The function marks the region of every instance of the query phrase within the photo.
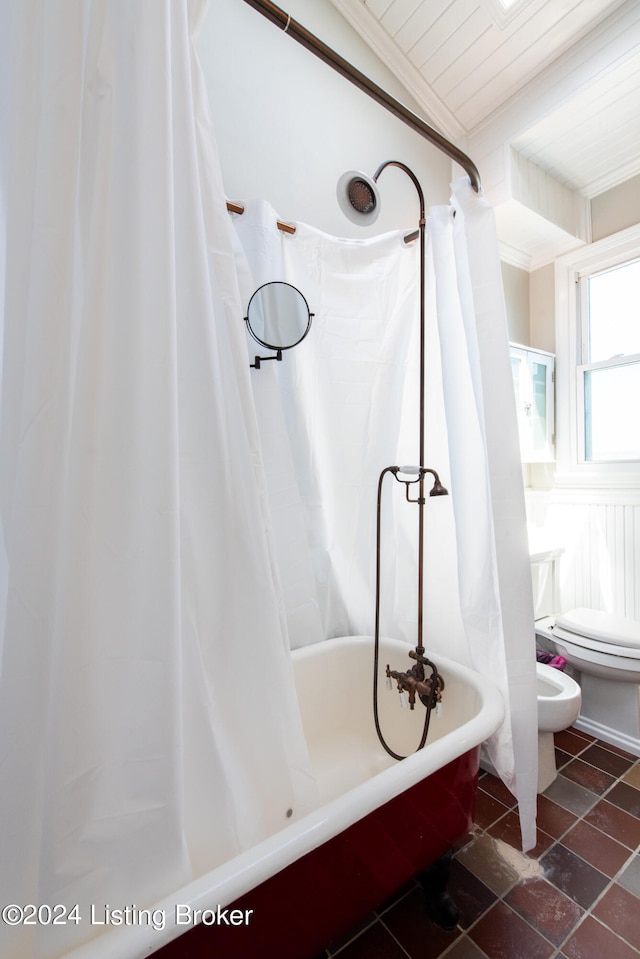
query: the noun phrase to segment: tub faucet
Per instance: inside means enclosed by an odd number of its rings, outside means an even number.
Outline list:
[[[424,647],[419,647],[409,652],[409,657],[417,661],[408,671],[391,670],[387,663],[386,674],[388,680],[395,679],[399,693],[407,692],[410,710],[415,708],[416,693],[424,704],[429,710],[441,702],[442,692],[444,688],[444,681],[438,672],[434,663],[424,656]],[[426,675],[425,666],[429,667],[431,671],[431,676]]]

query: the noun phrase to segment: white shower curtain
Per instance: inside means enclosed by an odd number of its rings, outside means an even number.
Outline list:
[[[266,203],[252,202],[234,222],[242,249],[239,258],[244,306],[258,284],[279,279],[294,283],[308,299],[314,318],[309,336],[278,363],[266,364],[252,376],[292,645],[301,645],[334,635],[373,632],[374,619],[376,491],[379,473],[386,466],[418,462],[418,248],[404,243],[400,232],[365,240],[339,239],[297,222],[294,237],[277,231],[277,213]],[[426,501],[424,645],[474,667],[499,687],[507,708],[506,722],[488,745],[490,758],[519,801],[524,849],[535,845],[537,715],[532,602],[524,504],[505,315],[493,211],[465,180],[455,184],[452,205],[430,211],[428,229],[426,362],[426,465],[436,469],[452,495]],[[417,643],[417,515],[393,480],[388,480],[383,494],[381,631]],[[261,351],[249,340],[249,353]]]
[[[419,448],[415,377],[407,375],[407,366],[417,364],[417,245],[404,245],[402,232],[393,232],[366,242],[336,239],[301,223],[291,241],[276,230],[276,212],[266,203],[252,202],[242,216],[233,219],[247,260],[240,259],[241,288],[246,305],[255,287],[273,278],[289,280],[302,291],[314,314],[310,335],[278,363],[265,364],[252,378],[292,645],[297,647],[331,636],[371,632],[371,588],[375,573],[376,533],[375,491],[378,475],[387,464],[417,462]],[[398,524],[390,511],[385,514],[385,579],[395,583],[400,595],[390,594],[389,614],[401,635],[415,640],[415,572],[410,582],[397,571],[396,555],[415,557],[414,527],[401,509]],[[256,343],[249,341],[249,351],[261,353]]]
[[[0,954],[17,959],[57,956],[102,930],[89,922],[89,906],[144,907],[291,821],[310,809],[315,797],[293,688],[287,633],[274,564],[230,228],[192,35],[202,3],[155,0],[16,0],[2,4],[0,27],[14,56],[2,94],[2,206],[7,251],[3,338],[0,504],[5,549],[2,665],[0,676],[0,903],[78,905],[78,924],[0,927]]]
[[[537,767],[537,710],[532,589],[524,499],[506,318],[493,210],[482,196],[476,195],[466,179],[454,183],[452,205],[431,210],[430,225],[442,363],[442,381],[448,431],[457,546],[460,608],[472,666],[496,683],[504,694],[507,713],[504,724],[488,743],[488,754],[505,783],[518,798],[523,850],[535,846]]]

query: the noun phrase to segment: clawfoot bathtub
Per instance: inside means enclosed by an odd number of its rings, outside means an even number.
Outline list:
[[[414,711],[400,708],[398,693],[385,687],[384,666],[407,669],[409,645],[397,640],[381,639],[379,697],[380,724],[391,747],[407,758],[397,763],[378,743],[372,716],[373,637],[334,638],[293,652],[294,672],[307,743],[321,793],[318,809],[155,905],[169,918],[161,932],[143,924],[108,932],[77,952],[78,959],[135,959],[155,952],[156,959],[257,959],[269,954],[284,959],[312,959],[334,938],[342,935],[393,892],[441,856],[471,828],[481,743],[495,731],[504,717],[500,693],[477,674],[441,656],[434,657],[446,684],[439,716],[433,713],[426,747],[415,754],[424,721],[424,708],[419,702]],[[171,921],[176,903],[205,919],[198,925],[181,926]]]

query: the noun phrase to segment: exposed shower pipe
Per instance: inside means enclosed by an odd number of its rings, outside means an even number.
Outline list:
[[[412,111],[365,75],[306,29],[270,0],[243,0],[272,22],[280,27],[295,40],[305,47],[436,147],[465,170],[476,193],[481,191],[481,181],[479,171],[471,159],[441,134],[425,122]]]
[[[417,177],[407,165],[399,161],[392,160],[381,163],[373,176],[372,181],[376,184],[382,172],[389,167],[396,167],[406,174],[414,184],[418,196],[419,206],[419,321],[419,461],[420,468],[425,466],[425,406],[426,376],[425,357],[426,349],[425,308],[426,219],[426,209],[424,193]],[[424,543],[424,510],[425,506],[424,473],[420,472],[418,507],[419,512],[418,529],[418,605],[417,646],[424,654],[423,641],[423,603],[424,581],[423,563]]]
[[[425,474],[431,474],[434,480],[429,497],[448,495],[435,470],[424,466],[425,450],[425,388],[426,384],[425,353],[425,298],[426,216],[425,197],[418,178],[405,163],[394,160],[388,160],[381,163],[371,178],[362,172],[350,171],[340,177],[337,187],[337,197],[340,207],[347,217],[357,224],[366,225],[376,220],[380,210],[380,201],[377,184],[381,174],[389,167],[396,167],[406,174],[414,184],[419,202],[419,358],[419,465],[406,467],[391,466],[383,469],[378,482],[376,539],[376,587],[374,641],[373,709],[375,727],[380,743],[389,755],[398,760],[405,758],[394,751],[385,740],[379,721],[378,708],[378,680],[380,621],[381,541],[381,505],[383,480],[387,474],[392,474],[396,480],[406,485],[405,493],[407,501],[418,505],[417,643],[414,651],[408,653],[417,663],[408,671],[386,670],[387,680],[396,679],[401,696],[409,695],[409,705],[413,710],[417,693],[427,710],[418,750],[425,745],[430,723],[431,710],[439,701],[444,684],[434,664],[426,658],[423,642],[424,543],[425,507]],[[418,483],[418,497],[409,497],[409,486]],[[430,679],[426,676],[425,665],[433,672]]]

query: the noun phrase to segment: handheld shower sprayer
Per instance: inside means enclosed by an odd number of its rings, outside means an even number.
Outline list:
[[[419,497],[413,500],[409,496],[409,485],[420,482],[427,473],[433,475],[433,484],[431,489],[428,494],[430,497],[448,495],[448,491],[442,484],[436,471],[432,469],[419,466],[400,466],[388,468],[394,475],[397,481],[406,484],[406,497],[409,502],[424,503],[424,497]]]

